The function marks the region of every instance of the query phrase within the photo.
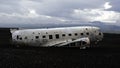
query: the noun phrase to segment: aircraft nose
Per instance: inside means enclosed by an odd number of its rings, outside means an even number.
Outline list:
[[[99,32],[97,36],[99,41],[101,41],[103,38],[103,33],[101,32]]]
[[[12,38],[15,42],[16,40],[16,36],[18,35],[19,31],[16,31],[12,33]]]

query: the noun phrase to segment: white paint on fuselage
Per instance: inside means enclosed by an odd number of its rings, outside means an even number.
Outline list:
[[[70,27],[54,28],[38,29],[27,29],[14,31],[12,34],[12,38],[13,42],[19,43],[20,45],[20,43],[29,45],[34,46],[43,46],[45,47],[54,45],[59,44],[65,42],[67,42],[72,41],[80,38],[84,38],[87,37],[91,40],[89,41],[94,41],[101,40],[103,38],[103,34],[101,33],[99,28],[97,27],[85,26],[82,26],[78,27]],[[56,39],[56,34],[60,36],[57,38]],[[52,38],[50,40],[50,36],[51,34]],[[65,36],[62,35],[65,34]],[[45,35],[45,39],[44,37]]]

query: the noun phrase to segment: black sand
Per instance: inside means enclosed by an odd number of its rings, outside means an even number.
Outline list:
[[[78,48],[39,48],[27,47],[19,48],[11,47],[10,41],[11,37],[11,35],[8,28],[6,29],[0,29],[0,68],[34,68],[113,68],[120,67],[120,35],[118,34],[104,34],[104,38],[102,42],[99,45],[101,46],[97,48],[85,49],[87,50],[81,50]]]
[[[72,68],[81,68],[79,67],[86,68],[109,68],[113,67],[115,68],[119,66],[120,62],[120,49],[114,49],[110,48],[112,49],[104,48],[98,48],[83,50],[79,50],[79,48],[18,48],[20,49],[16,48],[0,48],[0,68],[29,68],[27,67],[32,68],[69,68],[67,67]]]

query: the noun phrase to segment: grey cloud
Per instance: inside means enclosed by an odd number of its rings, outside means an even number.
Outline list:
[[[45,15],[56,16],[65,17],[63,16],[68,17],[69,17],[69,15],[73,10],[74,9],[78,9],[78,8],[82,9],[87,8],[96,8],[100,6],[100,5],[106,1],[102,0],[100,1],[96,0],[92,0],[88,1],[78,0],[72,1],[74,0],[11,0],[13,1],[9,0],[0,0],[0,10],[1,8],[0,12],[6,12],[10,13],[14,12],[18,13],[17,12],[21,13],[19,12],[25,11],[29,8],[34,9],[38,12],[37,13],[44,15],[45,13]]]
[[[49,15],[58,16],[64,17],[65,16],[69,16],[69,15],[73,10],[74,9],[78,9],[78,8],[82,9],[87,8],[95,8],[100,7],[101,4],[105,2],[103,1],[99,1],[93,0],[89,1],[77,0],[76,1],[70,0],[52,0],[48,1],[44,1],[42,2],[40,7],[37,8],[40,14],[45,14]]]
[[[119,7],[119,0],[106,0],[106,1],[104,0],[87,0],[89,1],[83,0],[74,0],[76,1],[70,0],[0,0],[0,13],[3,13],[7,15],[4,15],[0,16],[0,23],[4,23],[3,22],[9,25],[9,24],[13,25],[11,24],[30,24],[28,23],[33,24],[38,24],[47,23],[54,24],[52,23],[57,24],[61,24],[61,22],[57,20],[56,19],[56,18],[60,18],[72,20],[79,20],[83,22],[84,22],[85,19],[83,19],[81,18],[83,17],[79,17],[82,19],[77,19],[76,18],[71,16],[72,12],[73,14],[74,9],[81,9],[79,10],[88,9],[94,9],[99,8],[107,1],[110,1],[110,3],[113,7],[109,10],[114,10],[119,12],[120,8]],[[35,10],[38,15],[46,15],[54,17],[55,18],[49,19],[48,19],[44,17],[31,18],[27,18],[16,16],[8,16],[15,13],[16,14],[23,15],[23,16],[28,13],[29,13],[29,9],[31,9]]]
[[[2,12],[7,13],[17,13],[21,11],[19,10],[20,8],[19,2],[21,1],[15,0],[11,1],[13,0],[0,0],[0,13],[4,13]]]
[[[120,12],[120,6],[119,8],[120,4],[120,0],[108,0],[112,6],[111,10],[117,11]]]
[[[72,0],[0,0],[0,12],[11,13],[21,13],[23,14],[27,12],[29,8],[30,9],[35,9],[37,13],[44,15],[48,15],[57,17],[61,17],[69,19],[73,19],[70,17],[71,12],[72,14],[73,9],[78,9],[78,8],[82,9],[87,8],[96,8],[100,6],[100,5],[106,1],[102,0],[101,1],[95,0],[88,1],[78,0],[74,1]]]

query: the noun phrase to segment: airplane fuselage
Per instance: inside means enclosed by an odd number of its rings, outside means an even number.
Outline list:
[[[38,29],[27,29],[14,31],[12,34],[12,39],[14,43],[19,44],[23,44],[31,46],[40,46],[44,47],[53,46],[57,46],[55,45],[62,46],[64,44],[68,44],[66,43],[70,44],[73,41],[79,39],[84,39],[84,37],[87,42],[88,43],[92,42],[101,41],[103,37],[103,34],[101,33],[99,28],[97,27],[85,26],[81,26],[79,27],[70,27],[54,28]]]

